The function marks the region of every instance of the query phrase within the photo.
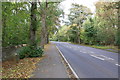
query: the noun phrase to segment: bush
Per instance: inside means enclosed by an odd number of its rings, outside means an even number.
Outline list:
[[[43,53],[43,50],[39,47],[36,48],[32,46],[25,46],[27,47],[23,47],[17,52],[21,60],[22,59],[26,57],[42,57]]]
[[[42,57],[43,54],[43,50],[39,47],[36,48],[31,50],[31,52],[29,52],[29,57]]]

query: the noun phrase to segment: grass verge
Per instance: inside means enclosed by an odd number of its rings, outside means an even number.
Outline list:
[[[119,47],[112,45],[105,46],[101,45],[91,45],[81,44],[73,43],[69,42],[69,43],[79,45],[90,47],[100,49],[112,52],[118,53],[120,50],[120,49],[117,48]]]
[[[82,44],[80,45],[91,47],[99,49],[107,50],[108,51],[118,53],[118,51],[120,51],[120,49],[117,48],[119,47],[111,45],[105,46],[93,45],[86,45]]]

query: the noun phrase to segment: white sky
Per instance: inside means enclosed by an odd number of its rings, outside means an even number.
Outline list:
[[[63,10],[65,14],[65,18],[64,19],[60,18],[60,20],[64,20],[67,21],[67,16],[69,13],[69,9],[71,8],[71,4],[74,3],[75,3],[86,6],[91,9],[91,12],[94,13],[95,13],[95,9],[96,11],[95,6],[95,4],[94,6],[95,2],[99,1],[97,0],[66,0],[62,2],[60,6]],[[61,22],[61,24],[62,24],[62,23]]]

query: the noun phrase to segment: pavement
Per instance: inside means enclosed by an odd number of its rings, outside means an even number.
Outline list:
[[[118,77],[120,74],[118,76],[118,68],[120,68],[120,64],[119,62],[120,60],[118,60],[120,56],[118,53],[115,53],[99,49],[89,47],[80,45],[77,45],[65,42],[51,42],[55,44],[56,44],[56,45],[62,53],[71,66],[74,70],[80,79],[81,78],[118,78]]]
[[[63,63],[62,62],[61,56],[60,55],[55,45],[51,43],[49,44],[45,47],[45,58],[39,62],[36,66],[37,66],[36,70],[33,72],[33,76],[30,78],[66,78],[67,80],[68,76],[68,75],[65,67]]]

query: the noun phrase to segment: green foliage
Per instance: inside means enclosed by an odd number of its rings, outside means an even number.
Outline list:
[[[80,38],[81,42],[81,43],[85,44],[94,45],[119,45],[120,43],[119,31],[118,22],[119,22],[117,17],[118,17],[117,9],[115,7],[116,4],[112,3],[102,2],[99,3],[99,1],[96,6],[97,10],[96,9],[96,13],[93,17],[89,16],[91,14],[88,8],[84,6],[75,4],[74,3],[71,9],[70,8],[70,13],[68,17],[69,19],[69,24],[65,24],[68,25],[66,28],[63,26],[61,27],[56,35],[55,39],[57,40],[58,39],[62,41],[68,41],[76,43],[80,43],[78,41]],[[66,29],[67,28],[69,29]]]
[[[71,25],[68,31],[67,30],[67,34],[69,37],[69,41],[76,43],[77,43],[77,41],[78,33],[76,33],[80,31],[77,27],[72,25],[72,27]]]
[[[2,27],[3,25],[2,30],[3,30],[2,37],[2,46],[4,47],[14,45],[24,44],[27,43],[29,35],[29,27],[30,23],[29,22],[30,20],[29,15],[30,17],[29,8],[29,4],[25,2],[19,3],[3,2],[2,5]]]
[[[21,59],[26,58],[24,57],[28,56],[30,50],[31,51],[30,47],[26,46],[28,47],[23,47],[17,52],[20,58]]]
[[[92,13],[91,12],[89,8],[85,6],[77,4],[72,4],[72,8],[70,9],[70,13],[68,17],[70,21],[71,24],[77,24],[78,26],[82,26],[82,24],[84,21],[85,20],[86,20],[89,15],[90,17]]]
[[[31,4],[26,2],[14,3],[10,2],[3,2],[2,5],[2,26],[3,24],[2,31],[2,46],[4,47],[17,45],[22,44],[27,44],[30,40],[30,39],[34,38],[33,44],[34,43],[38,44],[41,40],[41,34],[47,34],[47,38],[52,37],[51,40],[64,41],[69,41],[77,43],[79,43],[79,41],[85,44],[104,45],[120,45],[120,39],[119,34],[120,31],[117,31],[119,25],[118,22],[118,13],[119,15],[116,3],[109,2],[111,3],[103,2],[97,2],[96,5],[96,13],[92,18],[91,15],[92,14],[90,10],[90,9],[85,6],[77,4],[72,4],[72,8],[70,9],[70,13],[68,17],[69,21],[70,22],[66,22],[68,26],[62,26],[60,29],[60,21],[59,19],[63,12],[62,10],[58,8],[58,3],[54,3],[48,2],[46,6],[46,3],[39,3],[42,5],[36,6],[38,8],[32,13],[36,15],[36,20],[34,20],[32,21],[30,17],[31,9]],[[19,51],[21,58],[28,57],[30,57],[39,55],[40,57],[39,53],[42,53],[42,50],[39,48],[24,47]],[[42,32],[43,29],[40,27],[42,23],[42,21],[41,21],[44,17],[42,19],[41,15],[43,14],[46,13],[45,16],[46,16],[45,21],[45,32]],[[30,38],[30,23],[34,22],[33,27],[31,30],[37,34]]]
[[[41,47],[36,47],[38,48],[33,49],[35,48],[31,48],[32,50],[29,55],[29,57],[41,57],[43,55],[43,51]]]
[[[86,44],[95,44],[96,43],[95,39],[97,34],[97,31],[94,26],[94,20],[91,18],[89,18],[85,23],[84,21],[83,28],[84,26],[84,31],[82,33],[83,37],[82,38],[82,42]]]
[[[88,17],[92,15],[92,14],[89,8],[85,6],[77,4],[72,4],[72,8],[70,9],[70,13],[68,17],[70,22],[68,23],[72,26],[76,25],[75,26],[75,27],[72,28],[69,32],[73,34],[74,35],[70,35],[70,37],[69,37],[71,41],[77,43],[81,43],[81,38],[80,40],[81,32],[82,24],[85,22]]]
[[[22,59],[26,57],[37,57],[42,56],[43,52],[43,50],[39,47],[36,46],[45,39],[47,41],[46,36],[45,34],[47,33],[47,38],[49,38],[49,36],[53,35],[57,29],[56,26],[57,24],[59,27],[59,18],[62,13],[62,10],[59,9],[58,6],[59,3],[54,3],[48,2],[44,3],[44,2],[39,3],[42,4],[40,5],[36,2],[30,2],[32,3],[26,2],[3,2],[2,5],[2,31],[3,29],[2,36],[2,47],[15,46],[17,46],[21,44],[25,44],[30,45],[25,47],[19,48],[21,49],[17,52],[19,55],[21,60]],[[45,21],[45,31],[47,32],[44,32],[40,31],[44,29],[41,27],[42,21],[45,17],[40,16],[45,14],[46,18]],[[41,32],[45,35],[43,38],[41,38]],[[50,5],[46,5],[46,3],[49,4]],[[44,12],[45,10],[45,13]]]
[[[116,38],[115,41],[116,39],[115,43],[116,41],[115,45],[116,44],[120,50],[120,29],[117,30]]]
[[[69,39],[68,33],[66,32],[70,29],[69,28],[68,26],[63,26],[59,29],[58,33],[53,36],[53,40],[62,41],[68,41]]]
[[[43,50],[39,47],[36,48],[32,46],[25,46],[27,47],[23,47],[17,52],[21,60],[22,59],[26,57],[41,57],[43,54]]]
[[[45,27],[46,31],[45,29],[46,32],[41,31],[44,30],[41,28],[43,27],[39,27],[37,30],[37,39],[39,39],[39,44],[41,40],[40,41],[41,37],[40,34],[41,36],[43,32],[44,33],[47,34],[47,38],[51,38],[57,30],[56,26],[60,26],[59,19],[60,15],[64,12],[59,8],[58,9],[58,4],[60,3],[50,3],[52,2],[42,3],[41,1],[41,5],[38,7],[38,11],[39,13],[37,17],[39,18],[37,19],[41,21],[39,21],[39,25],[41,26],[42,25],[42,21],[41,20],[44,19],[40,16],[42,16],[42,14],[46,15],[45,22]],[[47,7],[46,5],[47,3]]]
[[[76,44],[77,40],[77,34],[78,28],[77,27],[72,25],[73,26],[62,26],[57,33],[57,35],[56,33],[53,37],[53,40],[62,41],[68,41],[75,42]]]

